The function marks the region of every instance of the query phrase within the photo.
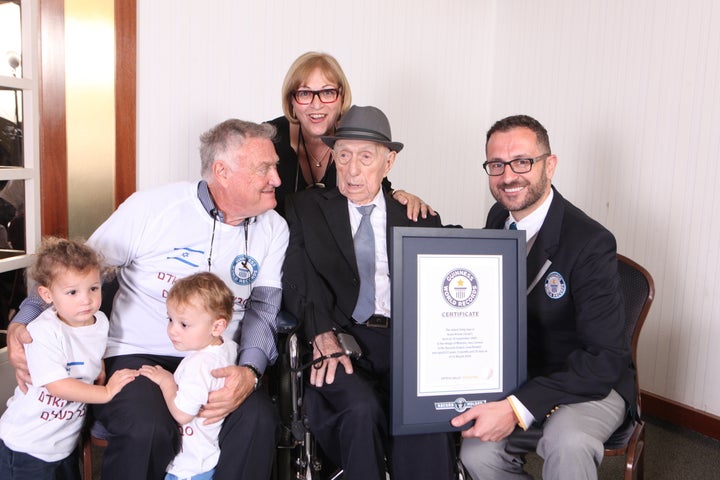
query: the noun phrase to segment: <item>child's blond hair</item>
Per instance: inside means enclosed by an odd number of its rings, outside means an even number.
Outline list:
[[[200,272],[180,279],[175,282],[168,294],[167,302],[179,305],[186,305],[192,302],[193,299],[198,299],[206,310],[210,312],[217,318],[224,318],[228,323],[232,318],[234,300],[234,296],[232,292],[218,276],[209,272]]]

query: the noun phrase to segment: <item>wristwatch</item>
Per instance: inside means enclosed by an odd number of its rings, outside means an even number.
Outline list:
[[[254,391],[258,389],[261,376],[261,374],[260,373],[256,367],[250,364],[243,364],[239,366],[245,367],[251,370],[255,376],[255,380]]]

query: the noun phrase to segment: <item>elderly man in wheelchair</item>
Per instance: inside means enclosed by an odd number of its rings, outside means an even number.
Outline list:
[[[336,188],[306,190],[287,198],[286,219],[290,228],[290,240],[283,269],[283,292],[285,308],[301,320],[301,345],[307,345],[312,351],[309,380],[304,383],[303,405],[309,430],[330,462],[343,469],[344,479],[385,480],[387,470],[393,480],[431,478],[439,480],[456,478],[456,458],[453,437],[448,433],[392,436],[390,432],[388,418],[390,382],[390,288],[387,240],[393,226],[442,227],[439,216],[408,220],[405,207],[381,190],[381,181],[387,175],[403,145],[392,140],[388,118],[378,108],[353,106],[342,119],[333,137],[322,138],[334,152],[338,177]]]

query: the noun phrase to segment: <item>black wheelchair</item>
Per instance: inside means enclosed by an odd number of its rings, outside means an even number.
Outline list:
[[[297,330],[298,323],[294,316],[282,310],[278,316],[278,346],[279,356],[277,362],[270,370],[269,391],[281,415],[281,433],[276,455],[275,471],[273,476],[274,480],[318,480],[324,465],[318,453],[314,439],[309,430],[303,407],[303,374],[301,370],[301,352]],[[330,476],[332,480],[340,478],[341,472],[336,476]]]
[[[304,378],[302,369],[303,351],[298,332],[299,325],[295,317],[287,311],[281,311],[278,316],[278,361],[269,369],[269,392],[280,413],[281,419],[281,436],[276,452],[276,459],[273,480],[339,480],[343,478],[343,468],[334,465],[325,458],[309,429],[307,419],[303,407]],[[457,480],[466,480],[467,477],[458,456]]]

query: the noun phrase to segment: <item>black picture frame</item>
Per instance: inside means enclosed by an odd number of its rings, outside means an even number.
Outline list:
[[[395,227],[393,231],[392,254],[392,352],[391,431],[393,435],[445,432],[459,430],[449,423],[452,418],[476,404],[503,399],[526,380],[527,360],[526,290],[526,243],[524,231],[472,229]],[[488,355],[498,361],[496,387],[484,391],[473,388],[465,393],[456,391],[429,393],[418,388],[427,383],[422,379],[426,371],[419,371],[419,364],[432,366],[429,370],[442,370],[443,363],[433,360],[439,358],[452,364],[475,369],[473,362],[464,362],[463,356],[484,355],[486,351],[496,352]],[[493,306],[495,326],[488,327],[497,330],[498,344],[476,348],[478,341],[469,351],[464,340],[450,337],[450,342],[422,333],[424,341],[429,338],[432,345],[432,357],[418,359],[418,352],[429,353],[430,349],[419,345],[419,334],[426,331],[426,324],[450,333],[469,329],[455,328],[456,322],[472,326],[470,330],[477,333],[483,331],[476,322],[483,320],[483,304],[494,304],[493,293],[489,294],[490,302],[474,302],[475,296],[487,298],[488,291],[497,293],[497,305]],[[448,287],[458,276],[470,285],[470,296],[458,303]],[[495,266],[499,275],[493,278],[491,267],[487,278],[480,278],[460,264]],[[418,327],[418,308],[423,308],[423,327]],[[419,301],[417,296],[421,288],[424,297]],[[422,278],[418,278],[419,265],[423,272]],[[424,267],[427,263],[436,266],[430,269]],[[435,291],[435,276],[440,276]],[[440,316],[434,313],[444,308]],[[470,374],[463,378],[477,378]],[[444,277],[441,272],[449,271]]]

